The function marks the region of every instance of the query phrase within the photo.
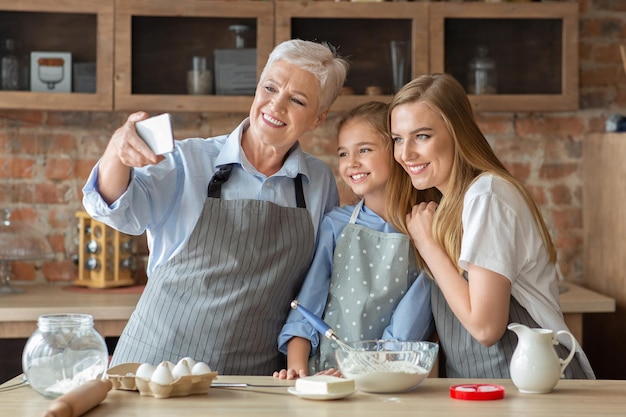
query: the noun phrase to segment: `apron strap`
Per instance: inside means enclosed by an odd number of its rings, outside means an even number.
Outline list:
[[[227,181],[230,176],[232,169],[232,164],[231,164],[221,166],[219,170],[214,174],[209,183],[208,187],[207,194],[209,198],[221,198],[221,186]]]
[[[306,210],[306,201],[304,195],[302,181],[302,174],[299,173],[294,179],[296,203],[298,208],[305,208]]]
[[[228,164],[220,167],[220,169],[216,172],[211,179],[208,186],[207,195],[210,198],[221,198],[221,186],[229,179],[232,169],[232,164]],[[303,190],[302,178],[302,174],[299,173],[294,179],[296,204],[298,208],[306,208],[306,202]]]
[[[351,224],[355,224],[361,209],[364,203],[364,199],[361,199],[357,205],[355,207],[351,215],[350,222]]]

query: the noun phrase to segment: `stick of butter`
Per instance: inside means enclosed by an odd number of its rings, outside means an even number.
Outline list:
[[[327,375],[315,375],[313,376],[304,377],[296,379],[295,388],[298,392],[309,394],[319,394],[323,395],[328,394],[337,394],[350,393],[355,390],[355,384],[354,380]]]

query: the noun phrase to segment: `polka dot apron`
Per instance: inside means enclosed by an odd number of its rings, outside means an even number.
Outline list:
[[[337,240],[334,256],[329,295],[324,314],[324,320],[333,328],[342,341],[368,340],[380,338],[384,330],[389,324],[392,314],[400,299],[410,285],[408,274],[410,262],[410,244],[408,236],[400,233],[388,233],[376,231],[364,226],[355,224],[363,203],[362,199],[354,209],[350,221],[344,228]],[[320,339],[319,354],[310,360],[310,372],[316,372],[333,367],[337,369],[333,347],[337,344],[325,338]]]

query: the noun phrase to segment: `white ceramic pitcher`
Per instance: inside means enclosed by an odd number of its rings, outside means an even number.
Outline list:
[[[575,353],[576,340],[570,332],[563,330],[555,332],[548,329],[530,328],[522,324],[512,323],[508,325],[508,329],[516,333],[518,337],[518,344],[513,354],[510,366],[510,373],[513,384],[523,393],[546,393],[551,392],[558,382],[565,369],[572,359]],[[559,358],[553,346],[559,344],[557,337],[563,333],[571,337],[573,347],[566,359]]]

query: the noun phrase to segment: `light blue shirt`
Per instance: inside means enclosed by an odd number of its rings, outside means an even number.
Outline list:
[[[93,169],[83,189],[83,204],[87,212],[94,218],[123,233],[137,235],[146,232],[150,254],[147,268],[148,276],[158,266],[164,264],[184,248],[204,207],[209,181],[222,164],[234,164],[230,178],[222,187],[222,198],[226,200],[253,199],[272,202],[285,207],[296,207],[294,179],[299,173],[303,174],[303,190],[307,206],[316,234],[324,214],[339,204],[339,199],[335,179],[329,167],[321,160],[302,151],[299,142],[295,144],[278,172],[268,177],[257,171],[247,159],[241,148],[242,133],[250,124],[246,118],[231,134],[207,139],[193,138],[176,142],[175,150],[165,155],[166,159],[158,164],[132,170],[130,184],[124,194],[116,201],[109,205],[103,200],[97,188],[99,162]]]
[[[342,230],[349,222],[355,206],[336,207],[325,216],[320,227],[318,244],[311,266],[297,298],[303,306],[319,317],[323,315],[329,293],[334,252],[337,240]],[[421,272],[396,307],[389,324],[381,336],[384,339],[413,340],[426,340],[434,332],[434,324],[430,300],[430,280],[425,272]],[[292,309],[278,339],[279,350],[283,353],[287,354],[287,342],[296,335],[310,340],[312,345],[311,356],[315,353],[319,344],[319,334],[303,317],[298,311]],[[377,231],[388,233],[398,233],[391,224],[385,221],[372,210],[363,205],[355,223]],[[414,275],[416,271],[412,270],[408,275]]]

